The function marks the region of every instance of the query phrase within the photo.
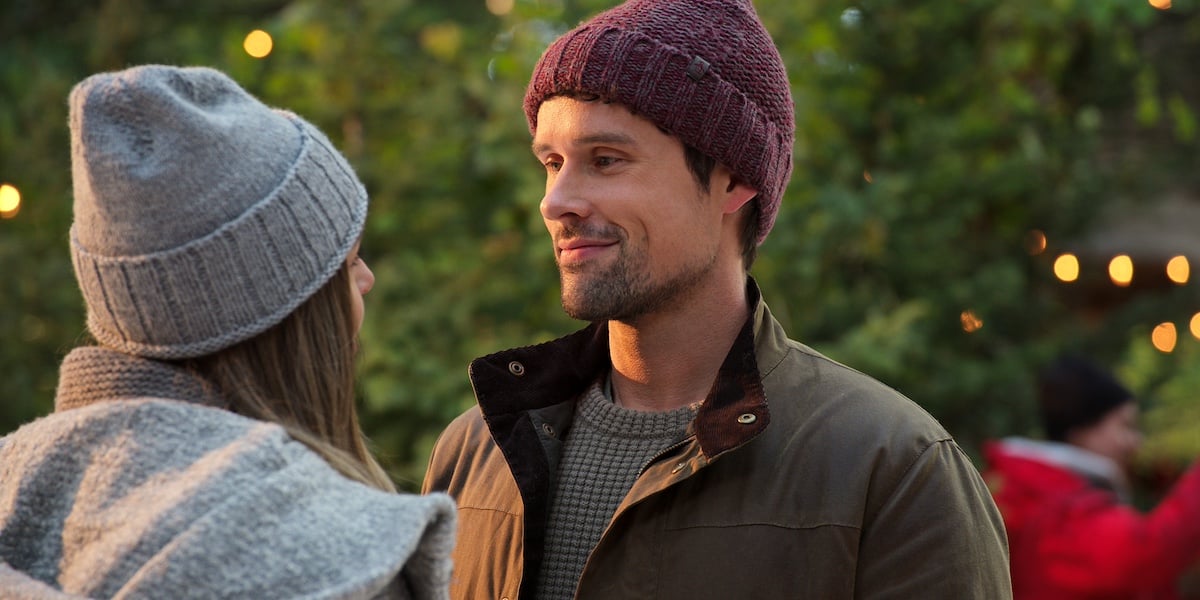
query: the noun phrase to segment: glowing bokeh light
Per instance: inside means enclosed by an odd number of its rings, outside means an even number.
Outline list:
[[[1190,265],[1188,259],[1184,256],[1180,255],[1174,257],[1169,260],[1166,266],[1166,272],[1169,279],[1176,284],[1185,284],[1189,280],[1190,274]]]
[[[515,0],[486,0],[486,6],[488,11],[497,16],[503,16],[509,14],[513,9],[515,4]]]
[[[868,183],[873,183],[873,178],[870,172],[866,170],[864,170],[863,175],[864,180]]]
[[[1159,10],[1166,10],[1171,8],[1172,4],[1172,0],[1148,0],[1150,5],[1155,8]]]
[[[428,25],[421,29],[419,37],[421,48],[436,58],[451,62],[460,52],[464,45],[464,35],[463,28],[455,22],[442,22]]]
[[[1189,329],[1194,338],[1200,339],[1200,313],[1196,313],[1191,319],[1189,325]]]
[[[968,333],[973,333],[982,328],[983,322],[972,310],[965,310],[960,315],[960,320],[964,331]]]
[[[1053,267],[1054,272],[1057,278],[1064,282],[1072,282],[1078,279],[1080,267],[1079,262],[1076,256],[1070,253],[1066,253],[1059,256],[1055,261]]]
[[[854,28],[858,26],[862,20],[862,10],[856,7],[852,7],[844,10],[841,15],[840,19],[842,24],[847,28]]]
[[[20,209],[21,199],[19,190],[14,186],[7,183],[0,185],[0,218],[10,219],[16,216]]]
[[[1114,257],[1110,262],[1108,266],[1108,270],[1110,278],[1114,284],[1120,287],[1128,287],[1132,281],[1134,270],[1132,259],[1127,255],[1122,254]]]
[[[1175,348],[1177,340],[1177,335],[1175,325],[1169,322],[1165,322],[1156,326],[1152,332],[1151,336],[1151,340],[1154,347],[1161,352],[1166,353],[1171,353]]]
[[[269,55],[273,48],[273,41],[270,35],[266,32],[262,30],[254,30],[247,35],[243,43],[244,50],[252,57],[261,59]]]
[[[1044,232],[1035,229],[1029,232],[1026,237],[1026,248],[1028,253],[1033,256],[1039,255],[1047,249],[1047,238]]]

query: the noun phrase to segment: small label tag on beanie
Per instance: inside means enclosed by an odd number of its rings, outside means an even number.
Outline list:
[[[706,75],[710,67],[710,63],[704,59],[698,56],[695,56],[687,68],[686,72],[689,78],[698,82]]]

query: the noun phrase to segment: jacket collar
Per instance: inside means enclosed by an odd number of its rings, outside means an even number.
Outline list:
[[[470,364],[469,373],[481,411],[497,443],[502,449],[510,447],[511,437],[520,435],[515,425],[531,411],[543,409],[565,402],[574,402],[587,387],[610,369],[607,323],[598,322],[567,336],[545,343],[503,351],[476,359]],[[778,338],[782,334],[763,303],[756,282],[748,276],[746,290],[750,312],[717,374],[710,392],[698,411],[694,426],[696,437],[705,456],[711,459],[746,442],[766,429],[770,419],[756,352],[756,336],[764,334],[758,345],[772,369],[782,359]]]

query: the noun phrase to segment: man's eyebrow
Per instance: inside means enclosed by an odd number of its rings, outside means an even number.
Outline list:
[[[636,141],[633,137],[623,133],[617,132],[601,132],[582,136],[573,140],[573,145],[586,145],[603,144],[626,145],[636,145]],[[545,143],[539,143],[535,141],[532,145],[532,152],[537,155],[550,150],[550,145]]]

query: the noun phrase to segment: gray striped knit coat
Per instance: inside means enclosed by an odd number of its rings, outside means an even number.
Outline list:
[[[385,597],[437,599],[446,597],[455,519],[454,503],[445,495],[388,494],[345,479],[279,426],[245,418],[222,409],[189,374],[162,362],[134,357],[104,348],[79,348],[68,355],[62,367],[55,412],[0,439],[0,598],[362,598]]]

